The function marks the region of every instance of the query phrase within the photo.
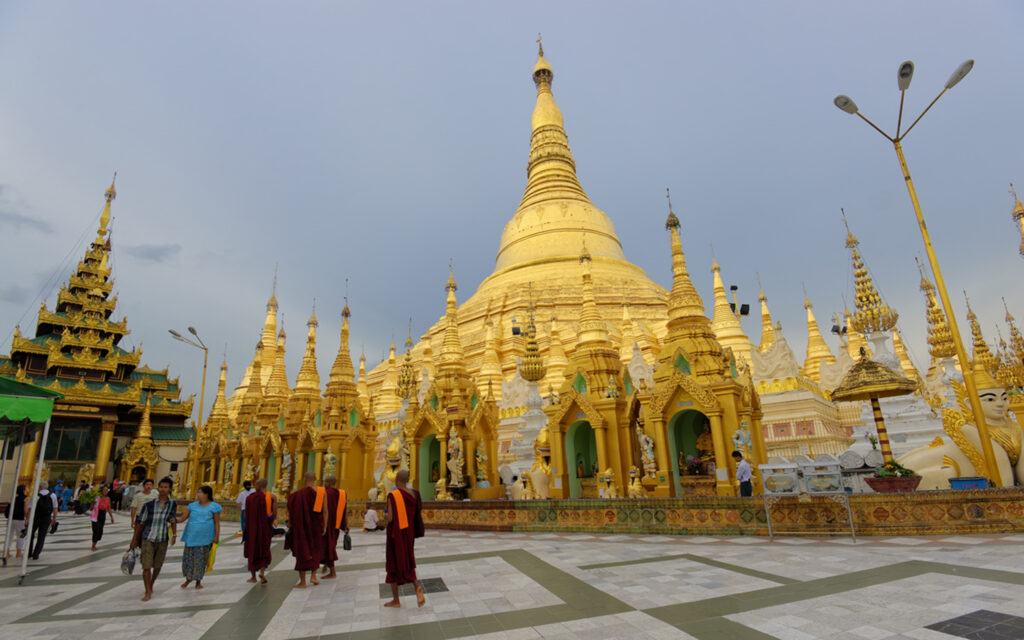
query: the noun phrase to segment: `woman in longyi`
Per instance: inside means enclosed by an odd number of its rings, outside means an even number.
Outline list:
[[[923,476],[918,490],[950,489],[949,478],[971,476],[987,476],[980,437],[967,402],[966,391],[963,384],[953,381],[961,410],[944,409],[943,424],[946,435],[926,446],[915,449],[903,455],[898,462]],[[1016,484],[1024,485],[1024,460],[1021,454],[1024,435],[1020,425],[1008,411],[1008,394],[1003,384],[999,382],[980,364],[974,364],[974,376],[997,464],[999,479],[991,479],[996,486],[1011,487]]]

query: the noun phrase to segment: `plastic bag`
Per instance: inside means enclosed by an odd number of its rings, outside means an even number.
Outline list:
[[[140,554],[139,548],[134,548],[129,550],[123,555],[121,563],[121,570],[124,575],[132,575],[137,561]]]
[[[206,570],[206,573],[212,572],[215,560],[216,553],[219,543],[213,543],[209,553]]]

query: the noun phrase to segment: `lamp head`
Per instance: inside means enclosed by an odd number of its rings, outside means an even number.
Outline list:
[[[972,69],[974,65],[974,59],[969,59],[961,64],[953,73],[948,80],[945,86],[947,90],[952,88],[962,80]]]
[[[852,115],[857,113],[859,109],[854,101],[848,96],[841,94],[834,99],[835,106],[847,113]]]
[[[912,79],[914,71],[914,62],[907,60],[902,63],[899,68],[897,77],[899,90],[904,91],[908,89]]]
[[[195,328],[191,326],[189,326],[188,329],[189,332],[195,336],[198,337],[198,334]]]
[[[182,339],[183,337],[181,334],[174,330],[169,329],[168,331],[171,335],[177,339]]]

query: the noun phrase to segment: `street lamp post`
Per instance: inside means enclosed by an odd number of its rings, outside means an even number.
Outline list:
[[[172,329],[168,330],[174,339],[185,343],[202,350],[204,354],[200,399],[200,404],[198,412],[198,426],[201,430],[203,424],[202,420],[205,401],[205,391],[208,357],[208,349],[201,339],[194,327],[189,326],[188,331],[196,339],[193,340]],[[198,446],[196,446],[196,451],[190,472],[190,483],[193,488],[196,486],[196,482],[198,469]]]
[[[893,144],[916,216],[929,261],[955,346],[973,416],[980,436],[983,454],[990,482],[1000,486],[1001,482],[988,429],[978,395],[973,373],[959,330],[954,311],[944,281],[903,152],[901,142],[944,93],[960,82],[973,68],[974,60],[967,60],[958,67],[950,77],[942,90],[901,135],[902,117],[905,91],[909,87],[914,71],[914,64],[908,60],[900,65],[897,78],[900,95],[900,104],[897,128],[895,137],[889,135],[861,113],[853,100],[844,94],[834,98],[834,104],[844,112],[858,116]]]

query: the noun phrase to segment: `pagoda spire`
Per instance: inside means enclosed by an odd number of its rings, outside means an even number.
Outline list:
[[[1024,362],[1024,337],[1021,333],[1016,324],[1014,316],[1010,313],[1005,298],[1002,299],[1006,313],[1005,319],[1010,331],[1010,347],[1012,350],[1012,355],[1008,353],[1013,359],[1016,366],[1021,366]]]
[[[478,390],[482,396],[486,394],[489,386],[497,385],[500,393],[500,385],[503,378],[499,354],[499,338],[493,322],[488,319],[485,323],[486,332],[484,352],[479,372],[477,376]]]
[[[383,380],[378,394],[376,400],[375,413],[378,415],[397,411],[402,407],[398,395],[398,369],[395,344],[392,337],[389,349],[389,354]]]
[[[286,401],[290,393],[285,363],[285,347],[286,335],[283,325],[279,331],[274,363],[266,387],[264,398],[265,402],[270,403],[282,403]]]
[[[340,337],[339,348],[330,372],[324,395],[333,409],[338,404],[346,408],[351,406],[359,396],[355,381],[354,369],[349,347],[350,323],[351,313],[346,299],[341,313],[342,323]]]
[[[716,339],[722,347],[731,348],[735,357],[749,367],[752,364],[750,354],[753,349],[752,344],[748,336],[744,333],[738,313],[738,309],[734,310],[730,304],[728,298],[721,275],[721,269],[716,259],[712,256],[713,289],[715,302],[712,323],[712,329]]]
[[[253,359],[249,367],[249,378],[248,383],[239,402],[239,408],[236,419],[236,424],[245,432],[253,420],[262,401],[263,395],[262,385],[260,381],[262,377],[262,366],[264,345],[262,340],[257,342]]]
[[[775,342],[775,331],[774,326],[767,303],[767,298],[759,283],[759,298],[761,313],[761,336],[760,343],[757,348],[758,353],[763,353]]]
[[[97,243],[107,234],[109,221],[110,221],[111,203],[116,197],[115,183],[117,174],[115,172],[110,185],[105,192],[105,204],[100,217],[100,225],[97,231]]]
[[[535,322],[533,305],[531,300],[526,331],[526,339],[525,352],[520,369],[521,376],[530,383],[537,383],[545,376],[546,372],[543,360],[541,357],[537,341],[537,331]]]
[[[273,370],[277,354],[277,339],[278,329],[277,314],[279,307],[276,297],[277,271],[275,266],[272,293],[266,304],[266,313],[261,340],[263,345],[261,366],[262,376],[259,381],[262,386],[266,386],[269,382],[269,378]]]
[[[565,370],[568,365],[568,360],[557,324],[557,319],[553,316],[550,321],[550,328],[549,333],[550,343],[547,358],[547,375],[551,386],[557,385],[560,386],[564,377]]]
[[[727,364],[719,344],[715,339],[710,320],[704,314],[703,302],[688,274],[680,237],[680,222],[673,210],[670,198],[667,193],[669,210],[665,226],[669,234],[673,269],[673,285],[669,294],[667,332],[661,352],[662,359],[677,359],[677,350],[681,349],[692,359],[691,366],[692,373],[699,377],[720,377],[724,375]]]
[[[835,357],[831,352],[820,331],[813,310],[813,305],[805,295],[805,307],[807,319],[808,339],[804,365],[802,372],[803,376],[815,382],[820,382],[820,367],[823,362],[832,363],[836,361]]]
[[[926,296],[926,315],[928,326],[928,333],[927,342],[929,346],[929,353],[933,362],[947,358],[953,358],[956,354],[956,350],[945,314],[937,299],[935,287],[926,276],[923,266],[919,260],[918,264],[921,277],[920,289]]]
[[[297,377],[294,391],[296,396],[312,399],[320,398],[320,377],[317,369],[316,354],[316,332],[319,325],[316,314],[314,301],[311,315],[307,322],[307,338],[304,356]]]
[[[218,384],[218,390],[208,418],[207,417],[206,430],[207,434],[217,437],[229,426],[229,412],[226,397],[226,382],[227,366],[226,361],[222,361],[220,368],[220,374]]]
[[[146,402],[144,407],[142,416],[135,435],[135,439],[145,441],[152,441],[151,412],[151,398],[152,392],[148,392],[146,398]]]
[[[577,347],[577,351],[582,347],[586,348],[590,346],[611,347],[611,343],[606,323],[598,310],[595,297],[591,270],[592,266],[592,258],[584,242],[579,260],[583,270],[583,298],[580,319],[580,326]]]
[[[966,292],[964,292],[968,313],[968,317],[971,328],[973,343],[973,360],[975,365],[979,364],[985,368],[990,374],[995,375],[999,368],[999,364],[997,360],[990,350],[984,338],[978,319],[971,306],[968,298]]]
[[[366,412],[370,411],[371,405],[368,387],[367,377],[365,352],[362,352],[360,358],[359,365],[358,380],[356,384],[358,398],[363,411]]]
[[[1013,218],[1019,226],[1022,239],[1019,251],[1022,256],[1024,256],[1024,205],[1016,193],[1013,183],[1010,183],[1010,192],[1014,199],[1014,207],[1012,213]]]
[[[564,125],[563,115],[552,93],[553,72],[541,49],[532,75],[536,90],[536,101],[531,120],[530,152],[527,167],[527,184],[516,212],[504,229],[496,259],[495,274],[509,268],[526,266],[539,260],[569,262],[582,234],[590,234],[594,239],[591,249],[596,260],[627,261],[613,224],[606,214],[594,206],[578,180],[575,163]]]
[[[898,313],[884,302],[874,285],[872,279],[858,250],[859,241],[851,232],[844,211],[843,221],[847,231],[846,247],[850,249],[855,285],[855,306],[856,310],[853,317],[853,327],[861,333],[872,334],[881,331],[889,331],[894,328],[898,319]]]
[[[906,377],[920,384],[922,380],[920,373],[910,358],[899,331],[894,329],[892,333],[893,346],[894,352]]]
[[[437,366],[438,369],[464,368],[464,353],[459,331],[457,311],[457,305],[455,293],[458,288],[451,265],[450,266],[450,274],[445,286],[447,292],[446,301],[445,332]]]
[[[590,204],[589,198],[578,181],[574,159],[569,146],[562,113],[552,94],[553,70],[545,58],[541,46],[532,76],[537,89],[537,98],[531,121],[532,129],[530,158],[527,169],[528,181],[519,209],[551,199],[571,199]]]

